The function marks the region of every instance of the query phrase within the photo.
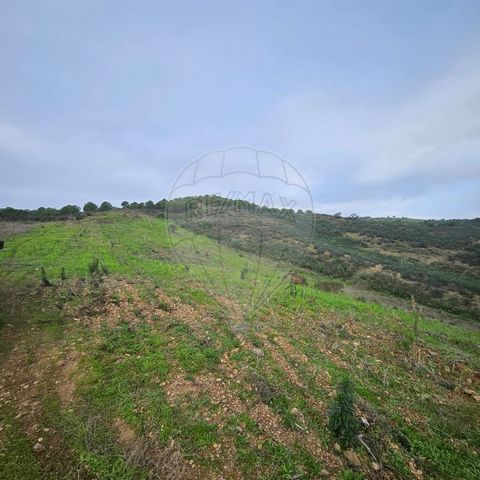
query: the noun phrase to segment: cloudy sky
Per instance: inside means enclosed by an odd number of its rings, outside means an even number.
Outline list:
[[[327,1],[183,1],[20,0],[1,3],[0,26],[0,206],[29,208],[108,200],[117,205],[123,200],[157,200],[167,196],[184,164],[210,151],[240,144],[276,153],[296,166],[310,186],[316,211],[435,218],[480,217],[480,4],[478,0]]]

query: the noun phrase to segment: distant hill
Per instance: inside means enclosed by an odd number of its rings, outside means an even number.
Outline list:
[[[241,250],[268,256],[273,259],[293,262],[314,272],[345,280],[410,300],[412,296],[421,303],[480,320],[480,219],[468,220],[419,220],[404,218],[343,217],[272,209],[259,207],[247,202],[207,197],[199,197],[180,200],[173,207],[170,217],[184,227]]]

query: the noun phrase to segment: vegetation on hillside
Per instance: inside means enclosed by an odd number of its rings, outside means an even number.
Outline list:
[[[168,217],[171,222],[210,237],[219,242],[244,251],[295,264],[314,272],[350,282],[406,299],[413,297],[423,304],[475,319],[480,319],[480,220],[416,220],[401,218],[375,218],[352,216],[344,218],[339,214],[331,216],[291,210],[262,207],[240,199],[234,200],[211,196],[203,196],[153,202],[122,202],[122,209],[132,211],[140,211],[159,218]],[[90,201],[84,207],[84,215],[77,206],[68,205],[59,210],[41,208],[33,210],[0,209],[0,219],[15,221],[39,220],[44,221],[82,217],[96,211],[98,207]],[[113,208],[109,202],[103,202],[98,210],[107,211]]]
[[[345,280],[407,299],[414,297],[420,303],[478,320],[480,315],[480,219],[468,220],[416,220],[401,218],[366,218],[319,215],[307,212],[259,207],[241,200],[230,200],[208,197],[199,197],[179,200],[168,212],[170,218],[195,232],[207,235],[230,246],[249,252],[293,263],[317,273]]]
[[[214,239],[179,228],[171,229],[163,218],[125,208],[67,221],[34,225],[28,230],[10,234],[0,257],[0,477],[8,479],[68,478],[97,479],[177,478],[286,479],[350,478],[387,479],[477,479],[480,475],[480,333],[474,324],[449,324],[424,316],[420,307],[404,310],[352,298],[318,269],[294,267],[299,281],[289,281],[287,264],[258,257],[248,252],[249,231],[244,224],[239,248],[231,248],[226,238],[222,250]],[[248,308],[257,274],[263,289],[270,288],[269,295],[253,297],[258,308]],[[359,220],[325,219],[341,228]],[[281,242],[269,239],[273,259]],[[347,238],[336,233],[326,237],[336,246],[334,239]],[[354,244],[360,253],[369,254],[368,248]]]

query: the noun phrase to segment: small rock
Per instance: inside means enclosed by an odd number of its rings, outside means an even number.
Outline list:
[[[304,422],[305,424],[305,419],[303,414],[299,409],[294,407],[295,408],[292,408],[290,412],[296,417],[297,421],[303,424]]]
[[[344,456],[349,464],[350,465],[355,467],[359,467],[362,465],[358,456],[354,451],[350,449],[343,452]]]
[[[410,470],[416,478],[420,478],[419,479],[423,477],[423,474],[422,470],[418,469],[413,461],[410,461],[409,464]]]
[[[39,437],[37,440],[37,442],[41,443],[42,441],[43,443],[43,437]]]
[[[40,452],[44,450],[45,450],[45,448],[43,444],[39,442],[38,442],[34,445],[33,450],[36,452]]]
[[[381,467],[380,464],[376,462],[372,462],[372,466],[373,470],[378,471],[382,468]]]
[[[466,388],[464,388],[463,391],[466,394],[471,396],[475,401],[480,402],[480,395],[475,392],[474,390]]]
[[[262,349],[258,348],[252,348],[252,352],[257,356],[259,357],[263,357],[264,355],[264,353]]]
[[[319,474],[320,477],[325,478],[330,476],[330,472],[328,470],[324,469],[322,469]]]
[[[341,452],[341,448],[339,444],[337,443],[335,443],[334,446],[334,450],[339,453]]]

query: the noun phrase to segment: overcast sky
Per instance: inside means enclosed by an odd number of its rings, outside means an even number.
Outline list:
[[[108,200],[117,205],[123,200],[138,201],[168,197],[172,185],[185,164],[207,152],[237,144],[274,152],[295,165],[309,184],[317,212],[382,216],[389,215],[429,218],[480,217],[480,0],[350,1],[200,1],[0,0],[0,207],[29,208]]]

